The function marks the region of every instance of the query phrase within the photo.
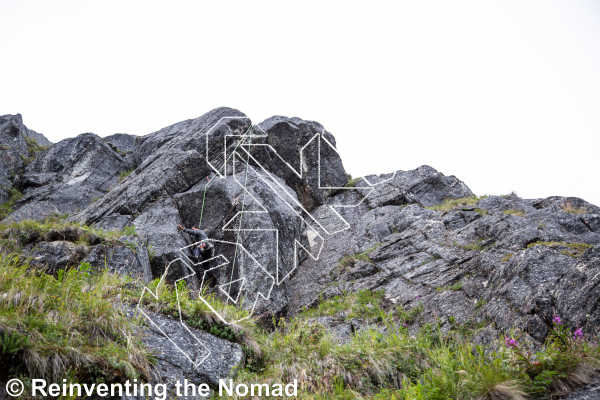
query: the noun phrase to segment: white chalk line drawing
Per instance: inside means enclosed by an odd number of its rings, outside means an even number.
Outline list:
[[[300,150],[300,171],[297,170],[280,155],[271,145],[262,143],[244,143],[245,139],[264,138],[268,136],[260,126],[251,127],[243,134],[223,135],[223,164],[220,168],[209,161],[209,143],[210,133],[224,121],[230,119],[249,120],[248,117],[231,116],[222,118],[206,132],[206,161],[215,174],[215,178],[225,179],[227,175],[227,161],[232,158],[232,170],[231,175],[236,183],[243,189],[244,196],[248,195],[261,210],[244,210],[237,213],[223,225],[222,230],[237,232],[238,242],[241,232],[249,231],[272,232],[275,238],[275,277],[249,253],[241,243],[209,239],[212,243],[219,243],[236,246],[236,255],[238,249],[262,270],[264,275],[272,281],[266,294],[260,292],[256,294],[248,315],[238,320],[229,321],[222,315],[204,298],[202,289],[207,281],[207,274],[232,264],[232,276],[235,262],[231,263],[223,254],[217,255],[207,260],[195,262],[188,256],[192,247],[200,243],[199,242],[180,248],[181,257],[169,263],[159,283],[163,281],[169,268],[176,262],[181,262],[191,273],[177,280],[174,283],[196,276],[196,270],[203,269],[202,264],[209,263],[218,264],[203,272],[201,279],[197,297],[216,315],[223,324],[230,325],[251,317],[260,301],[269,301],[274,286],[282,284],[297,268],[299,252],[303,250],[314,260],[318,260],[326,239],[304,218],[303,213],[328,236],[342,232],[350,228],[349,224],[336,209],[357,207],[376,189],[374,187],[395,178],[395,172],[389,178],[373,184],[363,177],[367,186],[351,187],[323,186],[321,182],[321,141],[338,154],[337,148],[324,137],[325,129],[311,137]],[[263,146],[275,155],[297,176],[302,180],[304,168],[308,173],[308,167],[304,160],[304,152],[314,140],[317,144],[318,190],[350,190],[366,192],[356,204],[338,205],[327,206],[339,219],[344,226],[340,229],[330,231],[294,196],[252,155],[250,149],[254,146]],[[244,215],[269,214],[267,209],[247,188],[247,172],[244,184],[238,179],[236,163],[242,162],[248,170],[250,159],[257,165],[262,173],[256,175],[304,222],[307,232],[315,240],[308,249],[298,240],[294,239],[293,260],[293,268],[284,276],[280,278],[279,257],[279,230],[263,228],[242,229],[241,222]],[[145,287],[138,303],[138,310],[197,367],[211,355],[209,349],[195,336],[183,321],[178,290],[175,284],[180,322],[184,327],[209,354],[194,362],[191,356],[181,349],[150,317],[143,309],[142,304],[143,297],[148,293],[158,300],[158,294]],[[225,295],[226,299],[239,306],[241,301],[240,296],[246,284],[245,278],[239,278],[218,286],[218,290]],[[227,142],[228,138],[238,138],[240,142],[228,157],[227,151]],[[237,296],[231,297],[230,290],[225,290],[225,286],[231,285],[240,282]],[[248,134],[256,129],[261,130],[263,134]],[[233,222],[239,217],[240,223],[237,228]],[[311,247],[315,243],[316,251]]]

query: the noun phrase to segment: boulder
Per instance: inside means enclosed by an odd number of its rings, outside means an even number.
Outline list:
[[[253,163],[257,163],[271,173],[283,178],[286,184],[294,190],[303,206],[310,211],[325,203],[326,198],[337,191],[337,189],[346,185],[348,178],[337,150],[334,136],[325,130],[323,126],[316,122],[303,120],[299,118],[291,118],[275,116],[260,123],[254,131],[256,135],[263,135],[253,139],[253,145],[251,151]]]
[[[135,145],[138,138],[137,136],[128,134],[121,133],[117,133],[109,136],[104,137],[103,139],[106,143],[115,147],[119,151],[125,153],[132,153],[135,149]]]
[[[118,239],[118,242],[109,244],[100,244],[92,247],[89,251],[89,253],[82,261],[88,263],[97,270],[108,269],[109,272],[124,275],[128,275],[143,282],[147,282],[151,281],[152,277],[148,251],[145,243],[139,237],[129,236],[125,236]]]

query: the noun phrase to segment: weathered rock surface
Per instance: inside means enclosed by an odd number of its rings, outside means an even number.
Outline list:
[[[82,261],[87,263],[98,270],[107,269],[112,273],[127,275],[145,282],[149,282],[152,278],[148,249],[145,243],[139,237],[125,236],[118,239],[118,243],[106,244],[99,244],[90,248],[87,256]]]
[[[174,384],[177,380],[183,384],[185,379],[198,386],[204,382],[214,389],[218,386],[219,380],[234,376],[236,368],[241,366],[245,361],[245,357],[240,345],[217,337],[200,330],[185,326],[179,321],[160,314],[149,313],[152,323],[146,320],[143,342],[157,360],[156,368],[153,372],[154,378],[151,383],[167,383],[169,394],[168,398],[175,397]],[[192,399],[201,399],[201,396],[182,396],[179,398]],[[128,310],[128,315],[133,316],[137,313],[133,310]]]
[[[259,143],[263,146],[253,147],[252,154],[258,162],[270,172],[284,179],[287,185],[293,189],[306,209],[311,210],[324,203],[327,197],[333,193],[336,189],[325,189],[343,187],[347,182],[347,176],[338,153],[335,147],[335,139],[332,134],[326,131],[323,126],[316,122],[303,120],[299,118],[290,118],[275,116],[260,123],[255,133],[267,136],[255,139],[253,143]]]
[[[126,153],[130,152],[133,153],[138,136],[132,135],[122,133],[118,133],[108,136],[104,137],[103,140],[112,147],[113,146],[119,151]]]
[[[27,219],[42,219],[53,214],[72,214],[85,207],[111,190],[118,182],[120,173],[130,168],[130,163],[97,136],[91,133],[85,133],[74,138],[61,141],[43,152],[30,164],[26,167],[19,184],[23,189],[23,198],[16,204],[17,210],[7,218],[16,221]]]
[[[132,236],[125,236],[110,242],[103,242],[98,238],[93,238],[93,244],[89,246],[82,244],[77,245],[73,240],[77,240],[80,236],[70,237],[62,232],[55,231],[47,233],[41,241],[36,241],[34,237],[32,242],[25,244],[23,251],[24,256],[30,259],[30,264],[43,267],[50,273],[54,273],[58,270],[70,267],[77,267],[83,262],[87,263],[98,271],[107,269],[112,273],[128,275],[143,282],[149,282],[152,277],[147,246],[141,238]],[[22,235],[27,235],[24,231]]]
[[[32,157],[27,144],[26,138],[33,138],[38,141],[38,145],[42,146],[51,144],[43,135],[29,129],[23,124],[23,120],[20,114],[14,115],[6,115],[0,116],[0,203],[6,202],[10,197],[9,193],[16,175],[20,173],[28,160]]]
[[[139,166],[109,193],[71,218],[106,229],[120,229],[131,224],[152,245],[155,255],[152,264],[153,276],[160,276],[169,262],[183,255],[179,249],[191,244],[187,235],[178,232],[177,225],[199,225],[216,242],[215,255],[221,254],[229,260],[229,264],[220,270],[218,286],[223,286],[231,300],[245,298],[244,307],[254,308],[255,300],[261,297],[255,312],[283,313],[289,306],[288,291],[289,279],[282,279],[292,272],[307,254],[294,255],[295,242],[308,246],[304,223],[300,215],[302,211],[295,192],[286,185],[285,180],[256,166],[247,166],[248,154],[240,149],[233,155],[241,142],[229,139],[247,135],[251,121],[236,109],[219,108],[196,119],[182,122],[137,139],[134,155]],[[318,153],[304,154],[305,163],[316,166]],[[328,153],[338,163],[345,183],[346,177],[337,152]],[[173,270],[170,280],[188,273]],[[318,131],[310,123],[310,134]],[[295,146],[294,150],[298,155],[301,147]]]
[[[462,206],[447,212],[424,208],[420,205],[433,205],[445,198],[459,198],[472,193],[461,182],[452,177],[437,176],[428,166],[413,171],[397,173],[393,180],[383,183],[365,205],[340,211],[350,224],[350,230],[329,237],[319,260],[306,259],[292,281],[292,313],[317,303],[319,299],[363,289],[384,290],[386,298],[409,309],[420,303],[424,306],[420,322],[432,322],[440,318],[447,324],[451,316],[456,323],[489,321],[503,333],[514,327],[527,332],[537,341],[543,341],[554,314],[559,315],[570,324],[590,330],[600,326],[600,313],[596,307],[600,296],[596,289],[600,268],[599,248],[591,246],[580,258],[566,245],[554,245],[547,242],[581,243],[593,246],[600,244],[600,235],[592,223],[596,218],[597,207],[578,199],[552,198],[526,201],[515,196],[483,198],[471,206]],[[372,266],[360,261],[345,270],[337,266],[340,257],[368,251],[378,244],[369,254]],[[342,193],[333,197],[329,202],[337,204],[350,204],[356,201],[357,194]],[[568,204],[577,207],[582,214],[567,213],[563,208]],[[314,213],[326,212],[326,206],[321,206]],[[527,247],[536,242],[545,242],[549,244]]]
[[[415,331],[425,322],[441,321],[444,330],[469,322],[489,324],[473,338],[477,343],[488,343],[513,328],[524,330],[535,343],[543,342],[555,313],[572,326],[579,325],[585,332],[600,327],[599,293],[600,261],[600,208],[577,198],[522,199],[516,196],[489,196],[444,212],[434,207],[445,200],[474,196],[470,189],[455,176],[446,176],[430,167],[362,178],[353,188],[344,188],[348,179],[335,146],[335,138],[317,123],[296,118],[272,117],[251,130],[252,122],[238,110],[220,107],[197,118],[183,121],[142,137],[120,134],[101,139],[89,133],[59,142],[37,156],[18,180],[11,178],[24,168],[23,158],[29,155],[20,117],[0,117],[0,198],[7,198],[13,179],[25,192],[9,219],[42,218],[53,213],[71,213],[70,219],[108,230],[134,226],[141,237],[128,239],[131,245],[106,246],[96,243],[84,252],[64,239],[47,239],[28,249],[34,258],[56,268],[84,260],[99,268],[106,259],[110,270],[135,275],[145,280],[162,275],[169,263],[180,257],[199,272],[192,287],[197,288],[202,281],[202,268],[189,260],[190,237],[177,231],[177,225],[199,225],[214,242],[218,280],[214,290],[233,302],[245,298],[243,306],[258,314],[291,316],[318,303],[319,299],[364,289],[384,291],[386,300],[409,309],[421,304],[423,309],[409,329]],[[199,382],[214,383],[244,361],[240,349],[228,342],[222,343],[200,331],[217,355],[216,364],[202,364],[199,371],[156,330],[149,329],[147,345],[161,351],[157,367],[167,380],[191,377]],[[325,317],[314,321],[329,326],[342,342],[362,328],[362,322]],[[181,326],[164,316],[155,316],[163,328],[183,342],[195,357],[200,357],[198,347]],[[339,259],[361,253],[369,256],[340,267]],[[168,271],[171,282],[189,273],[180,266]],[[134,171],[120,182],[119,174],[134,167]],[[146,245],[152,245],[152,261]]]

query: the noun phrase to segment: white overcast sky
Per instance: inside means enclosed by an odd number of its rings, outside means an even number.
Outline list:
[[[244,112],[256,123],[276,114],[318,121],[334,134],[347,171],[355,176],[411,169],[426,164],[464,181],[476,194],[504,194],[514,190],[522,197],[578,196],[600,206],[600,1],[386,1],[352,2],[300,1],[296,2],[110,1],[0,1],[0,115],[22,113],[25,124],[55,142],[88,131],[104,136],[119,132],[143,135],[187,118],[194,118],[218,106],[231,106]]]

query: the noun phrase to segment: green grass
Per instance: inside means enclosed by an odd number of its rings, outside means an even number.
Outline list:
[[[484,304],[485,305],[487,303],[485,299],[481,298],[479,299],[478,299],[475,305],[475,308],[478,309],[482,308]]]
[[[37,142],[37,140],[31,137],[24,137],[27,145],[27,147],[30,153],[32,152],[36,152],[43,151],[49,147],[51,146],[40,146]]]
[[[145,296],[143,304],[148,310],[178,318],[180,306],[182,320],[189,325],[242,345],[247,361],[237,372],[236,383],[288,383],[298,378],[299,397],[305,399],[515,399],[544,396],[588,382],[592,376],[592,368],[600,367],[600,349],[586,339],[574,341],[572,331],[565,325],[552,330],[544,348],[536,354],[520,344],[513,349],[506,348],[502,340],[491,349],[470,344],[467,339],[486,324],[458,323],[450,316],[451,331],[442,333],[440,324],[425,324],[416,332],[408,327],[416,323],[424,308],[421,303],[409,310],[385,301],[383,292],[362,291],[344,294],[321,302],[314,308],[302,311],[295,319],[275,321],[275,331],[264,331],[252,317],[234,325],[224,326],[205,303],[194,297],[182,281],[175,287],[160,279],[156,279],[148,285],[159,297]],[[120,310],[123,304],[136,305],[145,286],[127,277],[114,275],[105,271],[95,273],[86,264],[50,275],[30,267],[15,255],[1,255],[0,261],[0,362],[10,366],[9,376],[39,377],[58,382],[63,378],[81,381],[108,382],[145,377],[153,359],[141,342],[138,321],[126,317]],[[342,343],[325,327],[307,319],[319,316],[330,316],[341,321],[356,318],[377,326],[364,326]],[[228,304],[213,294],[203,292],[206,301],[227,319],[241,319],[249,316],[249,312]],[[385,334],[379,330],[384,325],[387,329]],[[452,288],[460,289],[458,281]],[[511,336],[521,342],[514,332]]]
[[[68,375],[75,378],[97,381],[136,378],[148,372],[150,365],[150,355],[143,349],[138,332],[138,322],[125,316],[116,306],[120,288],[130,283],[128,278],[102,273],[93,273],[88,265],[83,264],[78,268],[60,270],[56,276],[46,274],[27,265],[17,255],[0,255],[0,350],[0,364],[11,365],[9,373],[41,378],[57,382]]]
[[[354,265],[355,261],[365,261],[373,263],[369,256],[370,253],[379,247],[382,243],[376,243],[373,247],[362,252],[358,254],[349,255],[341,258],[338,263],[338,270],[343,270],[350,266]]]
[[[582,243],[577,243],[555,242],[537,242],[527,245],[527,249],[536,245],[540,245],[548,247],[553,248],[567,247],[568,248],[560,253],[574,258],[578,258],[582,256],[588,249],[595,246]]]
[[[268,334],[268,340],[264,341],[260,372],[245,368],[238,372],[237,381],[241,383],[266,383],[298,381],[300,399],[519,399],[540,397],[589,382],[600,359],[599,348],[587,340],[573,340],[571,330],[565,326],[552,330],[543,350],[535,354],[522,345],[519,337],[513,336],[520,343],[513,349],[507,348],[502,339],[491,348],[470,344],[468,339],[475,331],[484,328],[485,324],[459,324],[450,319],[452,330],[442,334],[441,325],[424,324],[417,333],[411,333],[401,321],[414,320],[401,307],[387,308],[379,305],[380,324],[388,327],[385,335],[376,328],[364,328],[342,343],[323,326],[307,321],[306,317],[316,316],[315,311],[304,312],[291,321],[280,321],[275,331]],[[346,294],[340,297],[323,301],[320,308],[324,313],[337,315],[356,306],[356,294]],[[420,306],[414,308],[416,315],[423,310]]]
[[[346,185],[344,186],[349,187],[354,187],[358,181],[362,180],[361,179],[360,177],[358,178],[353,179],[351,175],[349,173],[348,175],[348,181]]]
[[[167,283],[162,278],[157,278],[147,285],[138,285],[122,290],[123,299],[133,304],[138,304],[145,286],[156,294],[157,298],[150,296],[145,296],[142,303],[145,309],[170,316],[176,319],[181,318],[186,323],[193,328],[204,330],[214,335],[233,342],[239,343],[248,357],[254,357],[259,361],[261,356],[261,348],[254,338],[259,337],[260,330],[254,319],[250,318],[250,311],[239,308],[227,302],[213,293],[208,293],[206,289],[201,293],[204,300],[225,319],[239,322],[225,326],[206,303],[196,296],[192,296],[191,292],[184,281],[179,281],[176,287]]]
[[[475,251],[485,251],[492,247],[495,243],[490,243],[486,244],[484,239],[479,239],[467,245],[462,246],[458,246],[464,250]]]
[[[573,214],[586,214],[588,213],[586,209],[581,207],[577,207],[573,205],[569,202],[564,203],[561,207],[565,212]]]
[[[125,170],[120,173],[118,181],[121,182],[135,170],[133,169],[129,169],[131,170]]]
[[[507,215],[514,215],[518,217],[523,217],[527,214],[522,210],[516,209],[507,209],[509,210],[504,210],[503,213]]]
[[[444,286],[438,287],[437,286],[436,291],[440,291],[451,290],[456,291],[461,290],[463,286],[463,282],[462,281],[458,281],[453,284],[454,285],[448,286]]]
[[[28,152],[27,156],[20,154],[23,161],[23,167],[25,167],[35,160],[37,154],[35,153],[42,151],[46,149],[51,146],[42,146],[38,145],[36,139],[29,137],[23,135],[24,139],[25,139]]]
[[[472,205],[476,204],[480,200],[485,198],[488,196],[482,196],[480,197],[476,196],[467,197],[456,199],[445,199],[442,204],[437,205],[426,208],[431,209],[438,211],[444,211],[444,212],[453,210],[463,206]],[[484,213],[485,209],[477,212],[481,214],[486,216],[487,212]]]
[[[0,205],[0,220],[4,220],[7,216],[15,210],[13,208],[16,203],[19,200],[23,197],[22,193],[17,189],[13,187],[9,192],[10,197],[6,202]]]
[[[80,223],[65,221],[66,215],[55,215],[39,221],[29,220],[25,220],[17,222],[10,222],[0,223],[0,252],[7,253],[13,252],[18,253],[25,244],[33,242],[44,241],[66,240],[79,244],[98,244],[102,242],[116,242],[121,236],[137,236],[134,226],[129,226],[119,231],[115,230],[109,231],[87,226]]]
[[[341,296],[336,296],[326,301],[320,302],[317,307],[306,309],[300,313],[301,318],[306,318],[332,316],[338,317],[344,320],[348,320],[354,318],[375,319],[379,319],[383,305],[384,292],[372,292],[367,290],[363,290],[356,293],[349,294],[345,294]]]

